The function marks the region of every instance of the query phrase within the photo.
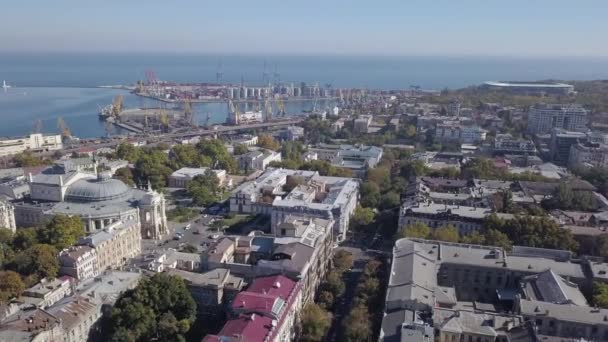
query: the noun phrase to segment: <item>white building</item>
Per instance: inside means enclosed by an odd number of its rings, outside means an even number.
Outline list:
[[[329,177],[321,176],[315,171],[307,171],[269,168],[258,179],[242,184],[233,191],[230,198],[230,208],[231,212],[271,215],[271,226],[275,227],[284,221],[286,217],[292,214],[304,215],[334,220],[334,237],[340,241],[345,240],[350,218],[353,213],[358,202],[359,183],[354,179],[341,177]],[[286,193],[285,185],[294,186]]]
[[[578,143],[570,146],[569,165],[572,168],[581,165],[593,166],[603,168],[608,167],[608,145],[593,143]]]
[[[355,119],[354,122],[354,132],[359,133],[368,133],[369,126],[371,125],[373,119],[373,115],[362,115]]]
[[[256,151],[252,151],[237,157],[238,162],[241,169],[248,170],[265,170],[270,163],[275,161],[279,162],[282,160],[281,153],[269,150],[258,150]]]
[[[59,150],[63,148],[62,139],[61,135],[45,135],[38,133],[34,134],[30,134],[28,137],[0,140],[0,156],[12,155],[26,151],[44,151]]]
[[[535,106],[530,107],[528,114],[528,132],[532,134],[549,134],[553,128],[561,128],[570,131],[574,131],[583,132],[587,130],[586,126],[587,122],[587,111],[579,105],[568,105],[552,104],[550,105],[540,104]]]
[[[178,188],[186,188],[189,182],[197,176],[201,176],[205,174],[210,169],[205,167],[199,168],[189,168],[185,167],[175,171],[169,176],[168,183],[169,187]],[[220,185],[225,185],[227,178],[227,172],[224,170],[210,170],[215,173]]]
[[[466,144],[473,144],[482,142],[486,139],[487,131],[478,126],[463,126],[454,122],[437,124],[435,134],[436,138],[443,142],[457,141]]]
[[[167,224],[165,210],[165,199],[162,193],[154,192],[149,186],[147,190],[130,188],[119,180],[111,178],[109,172],[103,172],[98,174],[81,172],[70,172],[63,174],[45,173],[30,177],[30,198],[26,201],[15,203],[15,217],[17,225],[26,227],[43,223],[45,219],[56,214],[64,214],[70,216],[79,216],[83,221],[87,234],[102,230],[106,227],[120,221],[137,221],[141,228],[141,235],[145,238],[158,239],[167,234]]]
[[[97,258],[97,250],[88,246],[73,246],[62,251],[59,256],[59,259],[61,267],[59,273],[63,275],[68,275],[80,281],[96,277],[99,273]]]

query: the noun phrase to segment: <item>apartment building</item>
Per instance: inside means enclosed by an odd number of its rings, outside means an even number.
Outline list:
[[[79,244],[88,246],[95,249],[97,257],[97,267],[100,272],[110,269],[119,269],[126,264],[127,260],[141,254],[141,231],[138,221],[132,220],[130,221],[117,222],[109,226],[104,230],[85,237],[80,240]]]
[[[97,250],[89,246],[72,246],[62,251],[59,255],[59,261],[61,266],[59,272],[61,274],[70,276],[80,281],[96,277],[99,273],[97,254]]]
[[[569,167],[574,168],[578,166],[592,166],[602,168],[608,167],[608,145],[597,143],[577,143],[570,146],[569,155]]]
[[[563,129],[569,131],[584,132],[588,129],[586,128],[587,120],[587,111],[579,105],[549,104],[539,104],[531,106],[528,112],[528,132],[532,134],[550,134],[552,129],[557,128]]]

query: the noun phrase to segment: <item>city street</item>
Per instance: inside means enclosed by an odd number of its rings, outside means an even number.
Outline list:
[[[187,245],[191,245],[197,247],[200,253],[205,251],[210,244],[215,240],[211,236],[218,235],[222,236],[223,232],[218,232],[210,228],[211,223],[215,220],[222,219],[222,216],[214,216],[213,215],[198,215],[190,221],[182,223],[174,222],[169,221],[169,234],[161,240],[142,240],[142,254],[149,253],[159,248],[165,249],[168,248],[179,250]],[[176,240],[175,238],[178,233],[183,235],[180,239]],[[189,229],[185,228],[190,225]]]

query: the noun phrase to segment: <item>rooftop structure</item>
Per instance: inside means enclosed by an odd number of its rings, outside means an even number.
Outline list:
[[[210,170],[216,175],[221,186],[226,183],[227,173],[225,170],[213,170],[209,168],[204,167],[200,168],[191,168],[185,167],[175,171],[170,175],[168,179],[168,183],[169,187],[180,188],[186,188],[189,182],[193,180],[196,176],[200,176],[205,175],[206,172]]]
[[[316,153],[318,160],[324,160],[330,162],[333,166],[346,168],[355,171],[358,176],[362,177],[367,169],[375,167],[381,160],[383,153],[382,148],[373,146],[357,145],[337,145],[319,144],[319,145],[309,148],[307,153]]]
[[[119,221],[137,221],[140,226],[141,234],[144,238],[158,239],[167,233],[167,225],[165,211],[165,200],[163,195],[151,189],[144,190],[128,187],[121,180],[112,179],[109,173],[105,172],[94,174],[78,171],[71,171],[67,173],[54,173],[50,172],[30,177],[30,198],[26,201],[15,203],[15,219],[18,226],[26,226],[39,225],[48,217],[57,214],[73,215],[81,217],[85,225],[85,230],[90,233],[102,230],[107,226]]]
[[[243,183],[232,192],[230,199],[230,210],[233,212],[259,214],[270,214],[272,218],[270,226],[275,227],[279,224],[290,214],[305,214],[335,221],[334,234],[336,239],[341,240],[345,238],[350,218],[357,204],[358,190],[359,185],[354,179],[339,177],[327,177],[321,176],[315,171],[306,171],[270,168],[254,181]],[[289,183],[298,185],[289,191],[285,191],[284,186]]]

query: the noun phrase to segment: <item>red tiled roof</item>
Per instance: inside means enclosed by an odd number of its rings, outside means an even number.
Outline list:
[[[278,296],[274,295],[245,291],[237,294],[232,302],[232,309],[238,312],[244,310],[249,312],[253,311],[262,314],[273,314],[273,308],[275,304],[278,299]]]
[[[272,319],[267,317],[254,314],[249,315],[241,315],[239,318],[230,320],[226,323],[218,335],[221,336],[233,337],[235,341],[250,342],[263,342],[270,333],[272,326]]]
[[[282,275],[275,275],[272,276],[256,278],[252,283],[247,290],[249,292],[263,293],[280,297],[284,300],[287,301],[294,288],[296,287],[296,282]]]

